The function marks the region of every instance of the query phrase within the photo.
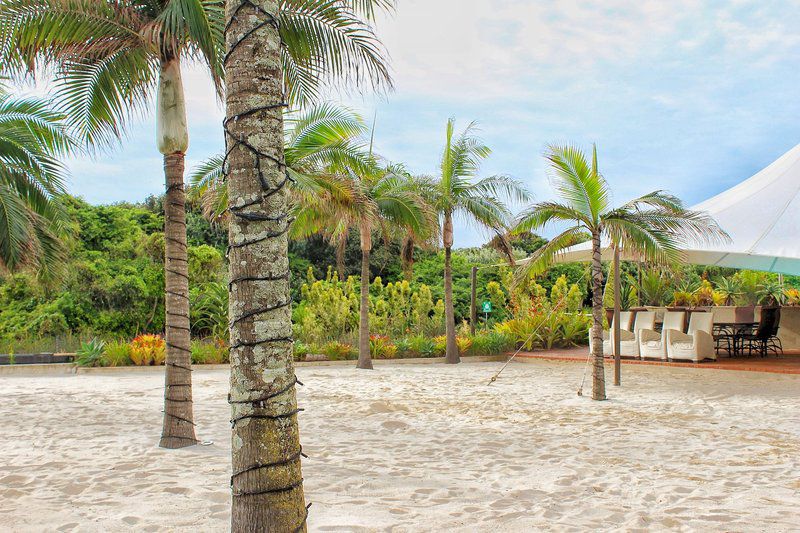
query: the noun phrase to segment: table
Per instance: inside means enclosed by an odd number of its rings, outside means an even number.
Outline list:
[[[714,336],[716,343],[716,350],[718,355],[721,349],[720,340],[726,340],[730,341],[727,348],[729,356],[742,355],[744,350],[744,345],[743,341],[745,336],[753,333],[759,323],[757,322],[721,322],[714,325]]]

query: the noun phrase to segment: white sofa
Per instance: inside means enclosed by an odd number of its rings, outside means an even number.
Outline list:
[[[667,352],[669,360],[689,360],[697,363],[705,359],[711,359],[716,360],[715,346],[713,334],[714,316],[709,312],[696,312],[691,314],[687,334],[676,330],[667,330]]]
[[[685,321],[685,311],[666,311],[663,316],[663,324],[662,331],[658,332],[653,329],[642,329],[639,333],[639,343],[640,355],[642,359],[652,358],[655,359],[667,360],[667,332],[673,330],[683,332]]]

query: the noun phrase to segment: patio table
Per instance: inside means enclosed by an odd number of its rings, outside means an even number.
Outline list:
[[[732,351],[728,350],[729,356],[742,355],[744,351],[744,346],[742,341],[745,335],[751,334],[758,325],[758,322],[720,322],[715,324],[714,329],[714,334],[715,340],[729,338],[732,344]],[[717,353],[719,354],[720,348],[719,343],[717,346]]]

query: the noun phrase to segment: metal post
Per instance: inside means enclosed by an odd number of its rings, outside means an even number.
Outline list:
[[[613,265],[614,273],[614,361],[614,386],[621,386],[621,361],[620,357],[621,345],[621,332],[620,317],[621,301],[620,266],[620,257],[618,247],[614,245],[614,261]]]
[[[477,316],[476,288],[477,282],[477,273],[478,267],[473,265],[471,273],[471,297],[470,320],[470,331],[472,335],[475,335]]]

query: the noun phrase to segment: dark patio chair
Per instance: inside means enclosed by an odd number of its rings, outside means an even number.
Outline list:
[[[777,308],[776,319],[773,328],[772,334],[768,342],[768,350],[775,353],[777,355],[782,355],[783,351],[782,344],[778,334],[780,326],[781,316],[781,312],[780,308]]]
[[[776,322],[778,321],[779,311],[778,307],[763,307],[761,310],[761,315],[759,324],[755,332],[750,334],[746,334],[742,336],[742,348],[747,347],[748,354],[752,355],[754,351],[763,357],[766,357],[770,349],[770,342],[773,338],[777,330]]]

